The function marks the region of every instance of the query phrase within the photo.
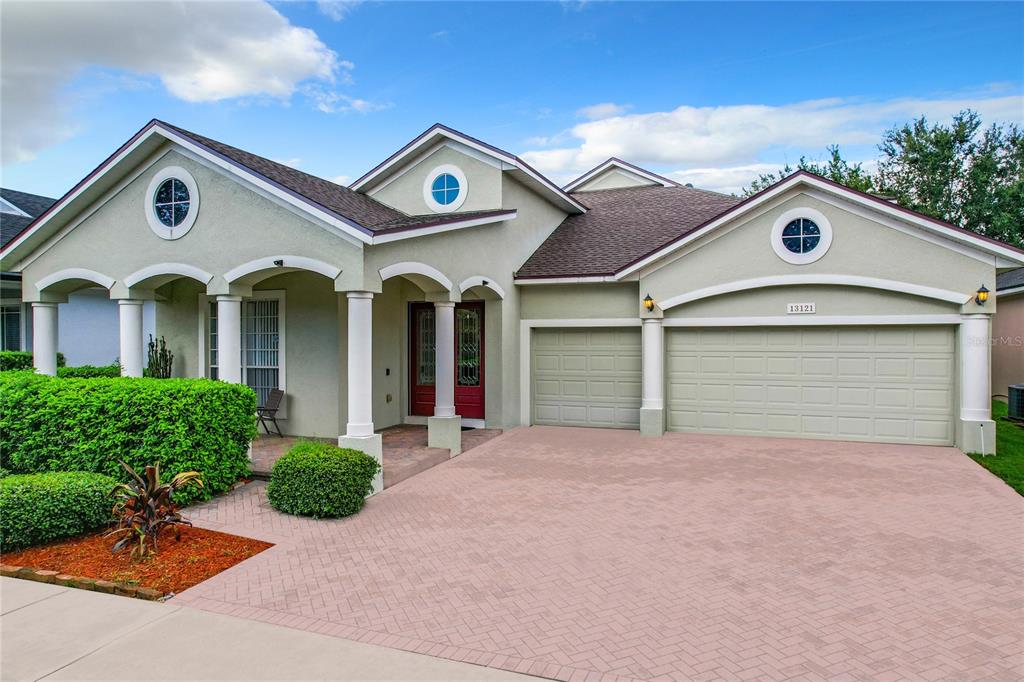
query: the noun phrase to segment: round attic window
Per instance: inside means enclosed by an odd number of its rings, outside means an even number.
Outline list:
[[[832,227],[827,218],[819,211],[809,208],[797,208],[785,212],[777,218],[773,226],[771,237],[772,248],[781,259],[789,263],[799,265],[812,263],[823,257],[830,247],[832,240]]]
[[[199,194],[195,180],[189,172],[181,167],[171,166],[162,169],[155,174],[148,186],[146,204],[146,213],[147,221],[154,232],[163,239],[173,240],[184,236],[195,223],[199,206]]]
[[[449,212],[457,210],[465,201],[468,191],[468,183],[465,175],[457,166],[446,164],[437,167],[428,173],[424,181],[423,190],[423,198],[428,207],[435,212]]]

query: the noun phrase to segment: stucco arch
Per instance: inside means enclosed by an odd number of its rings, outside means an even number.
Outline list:
[[[799,285],[828,285],[861,287],[878,289],[919,296],[961,305],[967,303],[972,295],[959,292],[892,280],[877,278],[848,275],[787,275],[766,277],[735,281],[683,293],[658,302],[659,307],[664,310],[683,304],[714,296],[767,287]]]
[[[84,288],[92,287],[97,285],[109,290],[116,283],[113,278],[93,270],[81,268],[69,268],[51,274],[37,281],[34,286],[40,294],[46,293],[51,294],[66,294]]]
[[[380,268],[379,274],[382,281],[395,277],[401,276],[407,278],[427,293],[453,292],[453,284],[451,280],[434,267],[420,262],[400,262]]]
[[[486,277],[479,275],[474,275],[462,281],[459,286],[459,290],[462,294],[468,289],[475,287],[483,287],[489,289],[501,299],[505,299],[505,293],[502,287],[495,282],[493,278]]]
[[[180,263],[160,263],[145,267],[122,279],[124,286],[129,288],[140,286],[147,288],[155,288],[182,277],[193,279],[205,285],[213,279],[213,275],[197,267]]]
[[[224,279],[229,285],[236,284],[250,286],[275,275],[298,271],[308,271],[320,274],[332,280],[336,279],[341,273],[341,268],[316,259],[301,256],[279,255],[256,259],[238,266],[225,273]]]

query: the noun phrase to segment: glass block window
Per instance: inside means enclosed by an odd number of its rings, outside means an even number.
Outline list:
[[[435,384],[436,358],[435,309],[431,308],[418,308],[415,313],[416,321],[416,337],[418,346],[417,351],[418,362],[417,373],[417,386],[431,386]]]
[[[457,358],[457,386],[479,386],[481,379],[481,342],[482,334],[480,309],[475,308],[456,308]]]
[[[0,306],[0,326],[2,326],[0,337],[2,344],[0,350],[9,351],[17,351],[21,350],[21,309],[20,305],[14,304]]]

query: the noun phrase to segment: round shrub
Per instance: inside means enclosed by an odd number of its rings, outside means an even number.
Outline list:
[[[267,491],[270,504],[280,511],[291,514],[323,518],[344,517],[358,512],[363,506],[365,498],[372,490],[372,480],[381,467],[372,456],[360,451],[341,448],[327,443],[301,442],[293,447],[275,463]]]
[[[0,481],[0,551],[11,551],[32,545],[73,536],[100,528],[111,520],[113,501],[109,495],[116,484],[115,480],[105,475],[80,472],[53,472],[47,473],[5,476]]]

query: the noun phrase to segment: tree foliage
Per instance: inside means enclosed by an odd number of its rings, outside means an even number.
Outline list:
[[[878,147],[880,154],[877,170],[873,175],[859,163],[851,163],[843,158],[837,145],[828,147],[828,158],[823,161],[811,161],[802,156],[795,169],[788,164],[777,172],[762,175],[745,188],[744,194],[749,196],[781,180],[801,168],[857,190],[895,197],[899,205],[1016,246],[1024,246],[1024,132],[1014,124],[995,124],[983,129],[981,118],[976,112],[965,110],[954,116],[949,125],[929,123],[925,116],[885,132]]]

